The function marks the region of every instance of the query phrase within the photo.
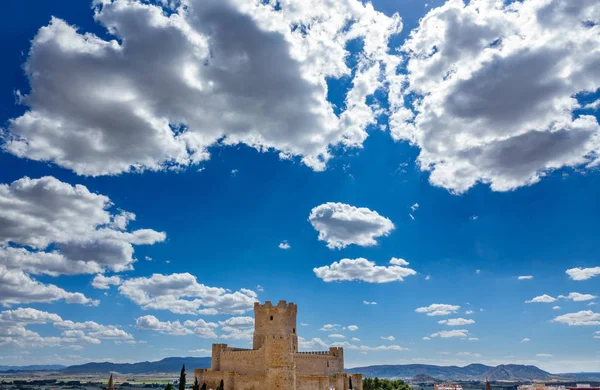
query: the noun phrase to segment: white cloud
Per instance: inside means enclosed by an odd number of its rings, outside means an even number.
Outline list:
[[[553,297],[546,294],[539,296],[533,298],[533,299],[525,301],[525,303],[551,303],[556,301],[557,299]]]
[[[313,208],[310,213],[309,220],[312,225],[319,233],[319,240],[327,242],[327,246],[331,249],[342,249],[349,245],[354,244],[361,246],[372,246],[377,244],[376,238],[388,236],[395,227],[392,221],[367,208],[359,208],[346,204],[329,202]]]
[[[594,333],[594,338],[600,339],[600,331],[598,331]]]
[[[359,329],[359,327],[355,325],[350,325],[346,328],[351,331],[355,331]]]
[[[411,206],[411,210],[414,212],[418,210],[419,206],[420,207],[418,203],[416,203]]]
[[[390,264],[395,265],[404,266],[408,266],[409,264],[410,263],[405,260],[400,258],[393,258],[390,260]]]
[[[476,272],[477,275],[480,275],[481,271],[480,269],[477,269]]]
[[[479,338],[473,337],[468,338],[469,341],[479,341]]]
[[[590,302],[586,304],[588,305],[586,306],[593,306],[597,304],[596,302]]]
[[[101,344],[101,339],[124,340],[133,340],[132,335],[112,325],[104,325],[91,321],[80,323],[62,319],[59,315],[31,308],[19,308],[0,312],[0,345],[10,345],[18,347],[63,347],[71,349],[80,349],[84,348],[76,343]],[[62,331],[61,336],[45,337],[36,332],[26,329],[27,325],[52,323],[54,327]]]
[[[537,356],[535,357],[551,357],[554,355],[550,354],[543,353],[539,353],[535,355]]]
[[[597,52],[600,48],[597,30],[599,3],[593,0],[536,0],[511,2],[475,0],[470,2],[448,1],[442,6],[434,8],[423,17],[401,49],[408,55],[407,75],[398,75],[398,81],[389,96],[392,109],[390,127],[394,139],[409,141],[421,148],[418,163],[422,170],[431,171],[429,182],[457,193],[464,192],[479,182],[489,184],[494,191],[505,191],[535,183],[548,172],[554,169],[594,164],[598,159],[600,127],[595,116],[574,113],[579,106],[575,97],[579,92],[594,92],[600,87],[600,76]],[[411,102],[411,109],[405,108],[405,102]]]
[[[576,302],[579,302],[592,300],[596,298],[597,297],[591,294],[583,294],[575,292],[572,292],[567,296],[560,295],[559,298],[563,299],[572,300]]]
[[[470,319],[459,318],[455,318],[453,319],[441,320],[437,322],[440,324],[445,324],[449,326],[460,326],[474,324],[475,322],[474,320]]]
[[[431,340],[431,338],[427,336],[426,336],[421,339],[423,340],[427,340],[425,341]]]
[[[115,275],[116,276],[107,277],[101,274],[97,274],[94,278],[92,282],[92,286],[97,289],[109,289],[111,285],[116,286],[120,285],[122,281],[120,277]]]
[[[368,305],[375,305],[378,303],[374,301],[363,301],[363,304]]]
[[[7,306],[18,304],[24,304],[38,302],[51,302],[63,300],[67,303],[94,306],[98,305],[100,301],[91,299],[81,293],[75,292],[69,292],[53,284],[44,284],[35,280],[22,271],[15,269],[7,269],[4,265],[0,264],[0,305]]]
[[[167,310],[179,314],[201,314],[205,315],[226,314],[242,314],[252,309],[254,304],[257,300],[257,295],[253,290],[241,289],[235,292],[231,292],[223,288],[206,286],[197,282],[196,277],[188,273],[177,273],[168,275],[154,274],[150,277],[141,277],[125,280],[119,288],[120,293],[144,309]]]
[[[332,338],[336,338],[341,339],[345,338],[345,336],[341,334],[329,334],[328,337]]]
[[[534,277],[530,275],[525,275],[527,276],[518,276],[518,280],[530,280],[534,278]]]
[[[561,307],[557,305],[558,306],[553,306],[552,310],[553,308],[553,310],[557,310],[561,309]]]
[[[415,312],[421,313],[425,313],[429,316],[443,316],[452,314],[459,310],[460,306],[456,305],[442,304],[432,304],[426,307],[421,307],[416,309]]]
[[[395,339],[395,337],[393,336],[382,336],[379,338],[383,340],[394,341]]]
[[[466,314],[468,315],[473,314],[473,310],[466,310],[465,313]]]
[[[341,326],[338,324],[326,324],[321,328],[319,329],[322,331],[329,331],[337,329],[337,328]]]
[[[596,267],[586,268],[574,268],[566,270],[566,274],[568,275],[570,279],[574,280],[579,281],[587,280],[596,276],[600,275],[600,266]]]
[[[570,326],[589,326],[600,325],[600,314],[594,312],[590,310],[581,311],[574,313],[570,313],[566,314],[556,317],[553,321],[566,324]]]
[[[248,340],[252,339],[253,335],[254,325],[254,317],[243,316],[245,317],[232,317],[224,321],[219,321],[219,325],[221,325],[221,331],[226,332],[218,337],[225,339]]]
[[[482,356],[478,353],[468,352],[458,352],[457,354],[456,352],[456,356],[465,357],[473,357],[478,358]]]
[[[156,331],[161,333],[179,336],[195,334],[196,335],[203,338],[217,338],[215,331],[219,324],[208,322],[201,319],[194,321],[185,321],[183,325],[178,321],[160,321],[155,316],[147,315],[136,319],[135,329]]]
[[[350,340],[357,342],[361,341],[359,338],[355,337],[354,337]]]
[[[399,60],[388,53],[388,38],[402,29],[399,15],[389,17],[358,0],[345,0],[328,3],[312,0],[300,2],[280,2],[276,11],[274,4],[249,2],[242,0],[218,1],[186,0],[186,6],[165,12],[160,6],[137,0],[94,1],[95,20],[112,35],[109,41],[84,31],[80,32],[60,19],[53,18],[48,26],[41,28],[33,40],[25,68],[32,89],[28,96],[18,96],[29,109],[25,114],[11,121],[5,149],[15,155],[41,161],[50,161],[84,175],[103,175],[143,169],[157,170],[188,165],[209,159],[209,146],[244,143],[259,150],[277,150],[282,158],[300,156],[304,164],[316,170],[324,170],[332,146],[360,147],[381,110],[366,104],[366,98],[384,86],[383,66],[390,61],[390,68]],[[348,78],[352,85],[346,97],[343,111],[337,116],[327,98],[327,79]],[[346,44],[352,39],[363,39],[364,47],[354,72],[346,66]]]
[[[441,331],[434,333],[429,336],[432,338],[438,337],[445,338],[452,338],[456,337],[467,338],[468,334],[468,330],[451,330],[447,331]]]
[[[285,240],[278,245],[278,246],[280,249],[287,250],[291,248],[291,247],[287,241],[288,240]]]
[[[188,350],[189,353],[201,354],[205,354],[208,355],[212,354],[212,350],[208,349],[196,349],[194,350]]]
[[[303,338],[299,336],[298,339],[299,344],[299,348],[303,350],[322,349],[327,348],[330,346],[329,345],[319,338],[314,338],[310,340],[306,340]]]
[[[416,275],[416,271],[410,268],[395,265],[387,266],[377,266],[375,263],[364,258],[359,258],[355,259],[343,259],[328,266],[324,266],[312,269],[317,277],[327,282],[338,281],[361,281],[369,283],[385,283],[397,281],[403,281],[406,276]],[[395,261],[400,259],[391,259]]]
[[[521,341],[521,343],[525,343],[530,342],[530,339],[528,338],[523,338]]]
[[[29,274],[66,275],[99,273],[106,269],[117,271],[130,270],[135,261],[133,245],[153,244],[165,240],[165,234],[149,229],[127,231],[127,224],[136,218],[134,214],[123,211],[111,212],[113,205],[108,197],[91,192],[84,186],[65,183],[53,177],[48,176],[37,179],[22,178],[10,184],[0,184],[0,218],[2,226],[0,230],[0,264],[10,269],[18,269]]]

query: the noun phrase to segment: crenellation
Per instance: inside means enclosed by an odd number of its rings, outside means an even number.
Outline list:
[[[269,300],[262,305],[256,301],[254,306],[255,324],[252,349],[230,347],[226,344],[213,344],[211,369],[198,369],[193,372],[200,385],[206,384],[208,388],[216,388],[222,380],[225,390],[292,390],[327,390],[331,389],[348,390],[350,377],[355,390],[362,390],[362,376],[358,374],[344,374],[344,366],[343,347],[332,347],[327,351],[299,352],[296,328],[297,305],[281,299],[275,307]]]

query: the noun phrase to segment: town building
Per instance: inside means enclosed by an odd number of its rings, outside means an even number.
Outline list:
[[[344,352],[342,347],[331,347],[328,351],[300,352],[296,325],[297,305],[281,301],[275,306],[268,300],[263,306],[257,302],[254,306],[255,324],[252,349],[232,348],[225,344],[213,344],[211,369],[195,369],[194,374],[200,386],[206,385],[206,389],[215,389],[222,384],[224,390],[362,390],[362,374],[344,374]]]

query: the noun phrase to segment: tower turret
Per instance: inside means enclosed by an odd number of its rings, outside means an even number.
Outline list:
[[[286,336],[291,340],[293,352],[298,352],[298,340],[296,328],[297,305],[281,300],[275,307],[270,301],[266,301],[263,305],[257,302],[254,304],[255,326],[253,344],[253,349],[258,349],[265,345],[265,339],[268,337],[274,337]]]

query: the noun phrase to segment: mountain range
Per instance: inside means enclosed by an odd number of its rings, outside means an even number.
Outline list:
[[[378,365],[346,369],[350,373],[361,373],[367,377],[374,377],[394,379],[412,379],[425,381],[424,377],[433,380],[485,380],[496,381],[501,380],[524,381],[563,379],[572,379],[576,380],[600,378],[600,373],[558,374],[552,374],[542,370],[535,366],[514,364],[500,365],[495,367],[482,364],[471,364],[463,367],[455,366],[442,366],[419,364],[411,364],[407,365]],[[150,362],[127,363],[93,362],[65,367],[60,365],[1,366],[0,371],[55,371],[59,374],[106,374],[110,373],[133,374],[178,373],[184,363],[189,372],[195,368],[209,368],[211,364],[211,357],[170,357],[158,361]]]

